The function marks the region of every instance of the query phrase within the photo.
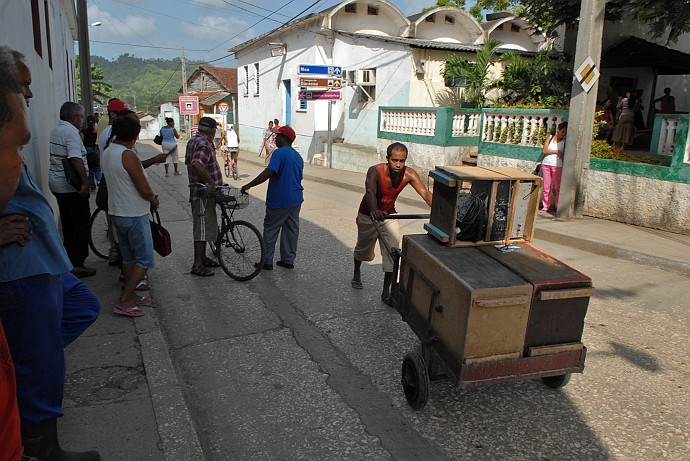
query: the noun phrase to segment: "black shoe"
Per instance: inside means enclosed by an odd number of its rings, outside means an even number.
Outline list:
[[[281,267],[283,267],[287,269],[294,269],[294,264],[292,264],[286,263],[281,260],[280,260],[275,264]]]
[[[57,419],[49,419],[36,424],[25,425],[21,426],[22,440],[24,447],[24,455],[48,461],[101,461],[100,455],[97,451],[77,452],[66,451],[61,448],[58,441],[57,426]]]

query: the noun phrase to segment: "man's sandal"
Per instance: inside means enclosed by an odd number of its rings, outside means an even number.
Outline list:
[[[190,273],[192,275],[204,277],[209,277],[214,275],[214,272],[202,265],[202,266],[195,268],[193,267]]]
[[[208,267],[220,267],[220,264],[217,262],[209,258],[205,258],[202,262],[203,266]]]

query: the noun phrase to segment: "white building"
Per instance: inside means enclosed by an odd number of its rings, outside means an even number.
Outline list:
[[[231,49],[238,61],[238,109],[244,149],[258,151],[261,145],[261,135],[269,120],[279,119],[280,123],[292,126],[297,134],[296,144],[307,162],[324,152],[328,134],[329,101],[299,101],[300,77],[328,77],[324,75],[300,74],[300,65],[339,66],[343,69],[341,99],[332,103],[331,125],[333,138],[340,138],[353,149],[376,150],[379,106],[435,106],[435,95],[446,87],[441,72],[442,64],[452,53],[471,58],[489,35],[475,19],[462,9],[443,7],[406,18],[393,4],[383,0],[348,0],[330,9],[303,17]],[[505,48],[533,52],[542,44],[523,31],[506,36]]]
[[[46,193],[47,198],[53,196],[49,193],[47,176],[49,165],[49,132],[58,124],[60,107],[65,101],[77,101],[77,91],[74,43],[77,39],[77,21],[74,0],[45,0],[5,1],[0,2],[0,42],[24,54],[26,62],[32,72],[32,82],[31,86],[34,96],[30,103],[29,111],[31,134],[31,142],[23,148],[23,153],[32,175]]]

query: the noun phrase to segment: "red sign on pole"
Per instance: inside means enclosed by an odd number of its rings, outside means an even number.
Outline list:
[[[185,115],[199,115],[199,101],[198,96],[179,96],[179,102],[180,114]]]
[[[230,107],[228,103],[226,102],[220,102],[217,106],[219,113],[223,114],[227,114],[229,111]]]

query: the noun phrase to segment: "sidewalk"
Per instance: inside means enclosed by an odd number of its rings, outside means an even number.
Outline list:
[[[543,240],[614,258],[628,260],[647,265],[690,275],[690,235],[683,235],[595,218],[586,217],[565,221],[540,213],[538,217],[535,235],[535,240]],[[305,163],[304,172],[304,179],[364,193],[365,174],[327,168]],[[398,199],[398,203],[426,207],[426,203],[410,188],[406,188]],[[256,154],[242,151],[241,161],[263,165],[263,159]]]
[[[107,262],[91,256],[88,263],[98,269],[98,275],[84,280],[98,295],[103,304],[101,315],[95,324],[66,351],[68,365],[64,404],[65,416],[59,422],[60,439],[64,447],[75,450],[99,449],[104,460],[142,460],[191,461],[204,459],[197,433],[187,406],[154,308],[146,308],[147,316],[131,319],[112,315],[111,310],[121,290],[117,268],[108,267]],[[562,221],[540,215],[537,222],[536,238],[615,258],[628,260],[690,275],[690,236],[674,234],[591,218]],[[363,193],[365,174],[332,169],[305,164],[304,177],[307,182],[318,182]],[[400,205],[427,207],[411,188],[406,188],[399,199]],[[240,162],[248,162],[261,167],[264,160],[255,153],[241,152]],[[155,146],[149,141],[142,141],[142,150],[152,153]],[[152,296],[156,307],[154,275],[154,292],[143,293]]]

